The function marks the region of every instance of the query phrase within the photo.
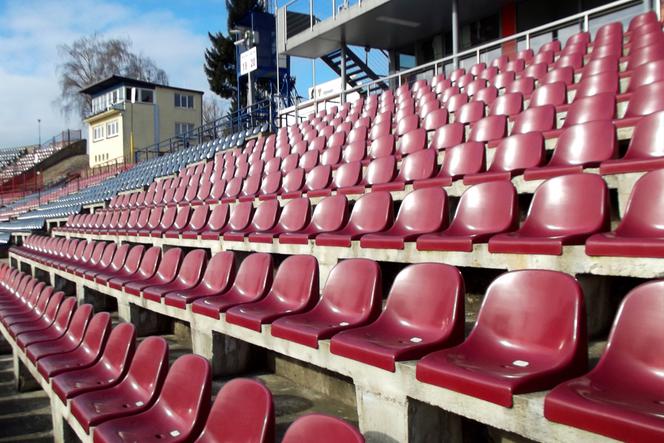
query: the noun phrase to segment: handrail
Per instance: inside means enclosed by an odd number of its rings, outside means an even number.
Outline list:
[[[480,53],[484,50],[525,38],[529,49],[531,36],[540,34],[548,30],[552,31],[567,23],[583,19],[584,27],[587,31],[589,17],[596,14],[641,4],[648,5],[648,0],[618,0],[611,3],[594,8],[542,25],[499,39],[426,63],[390,74],[381,78],[364,83],[360,85],[298,103],[293,106],[279,110],[279,118],[294,113],[297,120],[299,109],[313,107],[317,109],[319,103],[331,101],[337,98],[341,98],[353,92],[358,92],[375,86],[380,83],[384,83],[394,79],[401,81],[401,77],[433,68],[436,72],[439,65],[445,65],[456,60],[456,67],[460,60],[475,54],[479,62]]]
[[[273,121],[276,108],[273,95],[255,103],[250,106],[228,113],[217,119],[203,124],[190,131],[165,139],[153,144],[135,150],[133,162],[138,163],[139,159],[144,160],[148,159],[151,154],[160,155],[176,151],[183,147],[187,146],[193,141],[200,143],[217,138],[225,133],[229,134],[236,131],[262,125]]]

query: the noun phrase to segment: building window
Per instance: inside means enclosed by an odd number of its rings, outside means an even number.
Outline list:
[[[153,95],[153,91],[148,89],[141,89],[140,92],[140,102],[145,103],[153,103],[154,99]]]
[[[174,104],[176,108],[194,108],[194,95],[187,95],[176,93],[174,95]]]
[[[104,137],[104,125],[98,125],[93,127],[93,141],[97,141],[103,139]]]
[[[117,136],[119,131],[119,126],[118,121],[117,119],[107,123],[106,128],[106,137],[109,138]]]
[[[182,123],[176,122],[175,125],[175,135],[177,136],[181,136],[193,132],[194,128],[194,124],[192,123]]]

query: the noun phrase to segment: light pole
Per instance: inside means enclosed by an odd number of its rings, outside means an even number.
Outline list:
[[[41,119],[37,119],[38,125],[38,135],[39,145],[41,148]]]

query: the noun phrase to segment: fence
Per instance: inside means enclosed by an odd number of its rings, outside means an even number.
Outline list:
[[[250,106],[227,114],[220,118],[202,125],[188,132],[163,140],[158,143],[134,151],[134,162],[137,163],[158,156],[178,151],[187,147],[216,139],[233,133],[263,125],[267,123],[272,127],[276,114],[276,106],[274,106],[275,94]]]

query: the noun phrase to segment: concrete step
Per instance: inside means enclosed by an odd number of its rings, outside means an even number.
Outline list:
[[[52,432],[52,423],[49,397],[41,389],[29,392],[17,392],[13,376],[11,355],[0,355],[0,443],[9,442],[23,442],[30,443],[49,442],[53,441]]]

